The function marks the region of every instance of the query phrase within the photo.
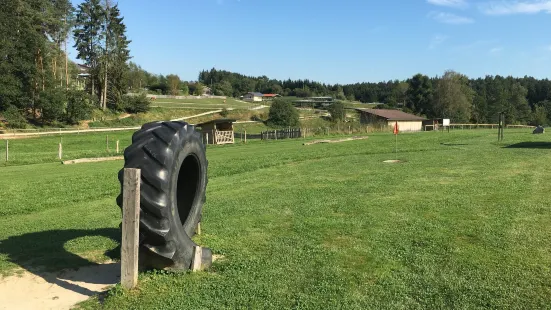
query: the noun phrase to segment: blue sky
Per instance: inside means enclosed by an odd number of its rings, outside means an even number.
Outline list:
[[[530,75],[539,78],[549,78],[551,73],[551,0],[384,0],[378,1],[356,0],[164,0],[118,0],[127,27],[133,61],[150,72],[165,74],[176,73],[184,80],[196,80],[200,70],[214,67],[254,76],[263,75],[279,79],[297,79],[304,78],[329,83],[373,82],[392,79],[404,79],[418,73],[434,76],[443,74],[444,70],[452,69],[472,77],[500,74],[518,76]]]

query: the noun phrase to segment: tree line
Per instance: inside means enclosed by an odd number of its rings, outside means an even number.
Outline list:
[[[126,28],[118,6],[109,0],[84,0],[76,9],[69,0],[0,0],[0,112],[11,127],[25,127],[28,121],[40,125],[49,125],[67,123],[73,124],[90,117],[93,108],[120,110],[142,110],[148,108],[144,103],[145,97],[139,100],[127,97],[130,52],[128,46],[130,42],[126,36]],[[69,60],[67,50],[68,41],[73,36],[78,53],[77,58],[88,67],[89,77],[78,79],[79,69],[76,64]]]
[[[441,76],[431,77],[421,74],[417,74],[406,80],[397,80],[375,83],[359,83],[343,85],[321,83],[309,80],[282,80],[270,79],[266,76],[254,77],[212,68],[214,69],[199,72],[198,82],[211,87],[215,95],[238,97],[248,92],[275,93],[285,96],[307,97],[316,96],[330,96],[337,99],[379,104],[377,108],[397,108],[430,118],[451,118],[455,122],[496,123],[499,112],[506,112],[506,122],[513,124],[528,124],[541,125],[551,123],[551,81],[547,79],[537,79],[526,76],[522,78],[506,77],[497,75],[473,79],[454,71],[447,71]]]

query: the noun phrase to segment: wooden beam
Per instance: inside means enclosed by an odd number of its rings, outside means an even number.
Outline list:
[[[131,289],[137,285],[138,275],[138,253],[139,231],[140,194],[141,169],[124,168],[123,198],[123,213],[122,230],[121,253],[121,283],[124,288]]]
[[[201,270],[202,262],[202,248],[199,246],[195,246],[194,249],[194,254],[192,264],[192,271],[197,271]]]

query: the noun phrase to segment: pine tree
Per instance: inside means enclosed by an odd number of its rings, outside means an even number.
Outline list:
[[[78,8],[75,23],[74,37],[75,41],[75,47],[78,52],[77,58],[84,61],[84,62],[89,68],[90,77],[91,95],[97,98],[96,88],[98,80],[98,65],[99,67],[101,53],[100,48],[100,43],[101,27],[104,14],[99,0],[87,0],[80,4]]]

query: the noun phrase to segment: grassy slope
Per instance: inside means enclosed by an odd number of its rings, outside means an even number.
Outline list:
[[[408,161],[402,164],[382,164],[383,160],[393,158],[394,136],[374,133],[368,140],[343,143],[302,146],[300,141],[282,141],[208,148],[210,179],[204,213],[203,232],[198,241],[226,258],[215,263],[210,272],[181,275],[150,273],[141,275],[140,289],[135,293],[124,293],[116,288],[104,304],[105,309],[234,308],[398,308],[543,308],[551,302],[551,252],[551,215],[546,186],[551,181],[550,144],[543,144],[544,148],[506,148],[496,143],[494,131],[473,130],[464,132],[405,134],[399,137],[400,158]],[[66,166],[48,164],[1,168],[0,193],[0,272],[11,272],[19,265],[57,269],[105,259],[104,251],[116,248],[115,235],[121,214],[113,201],[118,192],[116,173],[122,162]],[[545,141],[548,137],[531,135],[526,131],[508,132],[507,144],[525,141]],[[101,308],[94,299],[84,304],[86,308]]]
[[[227,98],[224,105],[224,99],[206,98],[208,99],[158,99],[152,102],[152,106],[167,108],[207,108],[220,109],[225,108],[246,109],[252,107],[260,105],[246,102],[232,98]]]

